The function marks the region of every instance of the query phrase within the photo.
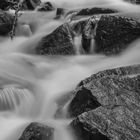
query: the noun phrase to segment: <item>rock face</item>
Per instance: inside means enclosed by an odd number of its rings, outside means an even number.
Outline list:
[[[44,54],[55,55],[62,55],[62,54],[64,55],[75,54],[75,52],[74,48],[72,35],[69,24],[66,23],[60,26],[50,34],[42,38],[36,49],[37,54],[46,55]]]
[[[71,117],[76,117],[71,124],[71,127],[84,139],[90,140],[94,139],[109,140],[107,139],[114,140],[140,140],[140,123],[139,119],[140,115],[139,109],[140,111],[140,65],[134,65],[132,66],[122,67],[114,69],[102,71],[96,74],[94,74],[90,77],[80,82],[76,89],[73,93],[73,98],[69,106],[69,112]],[[84,135],[81,134],[84,133]]]
[[[53,135],[54,129],[45,125],[35,122],[34,122],[30,124],[25,130],[22,135],[19,139],[20,140],[51,140],[53,139]]]
[[[118,13],[117,12],[119,11],[110,9],[107,8],[104,8],[94,7],[95,8],[90,8],[82,9],[79,11],[78,11],[76,15],[79,16],[83,16],[86,15],[84,16],[91,15],[104,14]]]
[[[41,1],[39,0],[24,0],[22,7],[22,10],[33,10],[37,7],[36,6],[40,5]],[[1,2],[0,9],[5,10],[7,10],[11,8],[13,9],[17,9],[16,8],[18,4],[19,0],[10,0],[12,1],[6,0],[2,0]]]
[[[12,15],[11,17],[11,15],[4,12],[0,10],[0,35],[7,35],[12,29],[13,21],[14,19]]]
[[[97,25],[95,38],[96,44],[95,52],[107,54],[108,55],[113,54],[117,54],[119,53],[127,47],[127,45],[136,39],[140,37],[140,23],[131,18],[124,17],[118,16],[101,16],[100,20],[99,20]]]
[[[80,82],[76,89],[73,93],[74,96],[70,104],[69,108],[70,116],[75,117],[86,111],[88,111],[96,108],[100,106],[106,106],[111,107],[119,105],[125,105],[123,106],[133,107],[134,103],[137,107],[138,106],[139,98],[138,99],[139,93],[139,88],[140,76],[137,74],[140,74],[140,65],[133,65],[135,66],[130,66],[124,67],[108,70],[102,71],[96,74],[94,74],[90,77]]]
[[[114,15],[105,15],[99,16],[101,15],[97,16],[94,16],[86,20],[83,28],[81,28],[82,40],[82,46],[86,53],[89,53],[92,47],[94,51],[94,52],[109,55],[119,54],[121,52],[126,49],[131,42],[139,38],[140,36],[140,23],[135,20],[134,19],[122,16]],[[94,42],[96,43],[92,45],[92,40],[96,41]],[[77,23],[76,27],[78,25]]]
[[[45,3],[41,3],[37,8],[38,11],[53,11],[55,9],[51,3],[49,2],[43,2]]]

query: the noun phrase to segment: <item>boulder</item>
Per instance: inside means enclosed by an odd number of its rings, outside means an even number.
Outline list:
[[[140,84],[140,65],[134,65],[132,66],[122,67],[114,69],[102,71],[96,74],[94,74],[88,78],[80,82],[76,89],[73,92],[73,97],[69,105],[68,111],[70,117],[75,117],[83,113],[97,108],[101,106],[105,106],[109,108],[112,108],[116,106],[128,106],[126,107],[134,111],[135,107],[140,109],[139,98],[140,98],[139,94],[140,90],[139,88]]]
[[[129,44],[133,41],[139,38],[140,36],[140,23],[135,20],[131,18],[120,16],[116,16],[104,15],[106,16],[101,16],[101,17],[97,24],[96,30],[95,41],[96,43],[95,52],[100,53],[106,54],[107,55],[118,54],[123,51],[123,50],[127,48],[128,44]]]
[[[55,9],[51,3],[49,2],[45,2],[43,3],[42,3],[36,8],[38,12],[39,11],[53,11]]]
[[[101,107],[98,108],[82,114],[75,119],[74,119],[70,125],[73,129],[76,135],[78,132],[78,138],[80,135],[80,139],[82,137],[83,140],[107,140],[139,140],[140,138],[140,120],[139,122],[140,113],[138,108],[134,108],[134,110],[132,110],[128,108],[125,106],[117,105],[119,106],[114,106],[113,108]]]
[[[74,29],[78,27],[79,27],[82,35],[82,39],[81,41],[82,47],[87,54],[90,53],[90,50],[93,50],[93,52],[108,55],[115,55],[120,53],[127,48],[129,44],[140,37],[140,24],[137,20],[123,16],[115,15],[96,15],[98,16],[93,16],[89,18],[83,20],[84,22],[84,26],[81,27],[83,28],[80,28],[82,20],[79,20],[79,24],[76,19],[75,23],[77,23],[72,25],[75,27],[71,27]],[[95,43],[93,44],[92,45],[92,41],[93,39]]]
[[[0,35],[7,35],[12,29],[14,18],[13,16],[7,13],[0,10]]]
[[[123,140],[140,140],[140,120],[139,122],[140,114],[140,65],[133,65],[129,66],[112,69],[99,72],[93,75],[79,83],[79,84],[73,93],[73,98],[70,102],[68,112],[69,110],[70,117],[75,117],[73,121],[71,122],[70,126],[73,130],[78,138],[84,140]]]
[[[64,23],[64,24],[60,26],[55,30],[51,33],[42,38],[38,45],[36,49],[36,53],[38,54],[45,55],[70,55],[75,54],[75,51],[73,43],[73,38],[72,33],[70,27],[68,23]]]
[[[27,127],[24,131],[22,135],[19,139],[20,140],[53,140],[53,134],[54,136],[53,132],[54,134],[54,129],[46,125],[40,123],[34,122],[32,123],[28,126]]]

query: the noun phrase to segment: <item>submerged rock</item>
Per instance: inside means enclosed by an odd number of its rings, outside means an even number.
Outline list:
[[[12,29],[13,21],[14,19],[12,15],[8,14],[7,13],[0,10],[0,35],[7,35]]]
[[[19,139],[20,140],[53,140],[53,136],[54,130],[53,128],[49,127],[46,125],[40,123],[34,122],[30,124],[24,131],[22,135]]]
[[[45,36],[45,37],[42,38],[38,45],[36,49],[36,53],[38,54],[45,55],[45,54],[52,55],[68,55],[75,54],[75,51],[73,43],[72,33],[70,29],[70,27],[68,23],[66,23],[60,26],[50,34]]]
[[[101,106],[105,106],[109,108],[112,108],[116,106],[125,106],[132,110],[136,108],[140,108],[140,103],[139,105],[140,99],[139,93],[140,91],[140,65],[136,65],[132,66],[124,67],[108,70],[106,70],[93,75],[90,77],[84,80],[78,85],[76,89],[73,93],[73,98],[70,103],[69,108],[69,113],[71,117],[75,117],[87,111],[89,111],[97,108]]]
[[[45,2],[43,3],[42,3],[36,8],[38,12],[39,11],[53,11],[55,9],[51,3],[49,2]]]

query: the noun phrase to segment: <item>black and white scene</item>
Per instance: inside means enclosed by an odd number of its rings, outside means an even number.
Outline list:
[[[140,140],[140,0],[0,0],[0,140]]]

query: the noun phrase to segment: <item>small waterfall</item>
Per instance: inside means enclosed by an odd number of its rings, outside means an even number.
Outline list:
[[[93,54],[95,44],[94,39],[91,40],[90,49],[90,55],[86,55],[81,45],[81,36],[77,35],[74,39],[75,48],[77,55],[73,56],[41,56],[35,55],[35,48],[43,36],[48,34],[51,32],[65,21],[59,20],[57,21],[53,19],[54,17],[54,13],[49,13],[49,14],[37,12],[26,11],[20,19],[20,22],[24,21],[24,22],[29,24],[29,26],[21,25],[25,27],[24,28],[17,30],[17,35],[12,42],[8,37],[0,37],[1,42],[0,43],[0,125],[2,126],[0,129],[0,140],[18,140],[18,139],[27,125],[31,122],[36,121],[44,123],[55,128],[54,140],[75,140],[71,133],[66,129],[71,120],[66,119],[67,112],[67,108],[69,104],[69,100],[63,101],[61,99],[65,96],[71,97],[71,91],[73,91],[79,82],[92,74],[102,70],[122,66],[134,64],[139,64],[140,60],[140,50],[139,43],[140,45],[140,40],[133,42],[130,46],[128,50],[118,56],[111,56],[109,57],[102,55]],[[119,10],[123,13],[132,13],[129,15],[139,17],[139,6],[129,4],[120,0],[85,0],[77,1],[73,0],[69,1],[63,0],[50,0],[58,7],[64,7],[70,9],[88,7],[92,7],[96,5],[104,7],[111,7],[115,8]],[[57,111],[62,107],[62,111],[58,112],[60,113],[58,116]],[[63,105],[65,106],[62,106],[58,103],[58,99]]]

